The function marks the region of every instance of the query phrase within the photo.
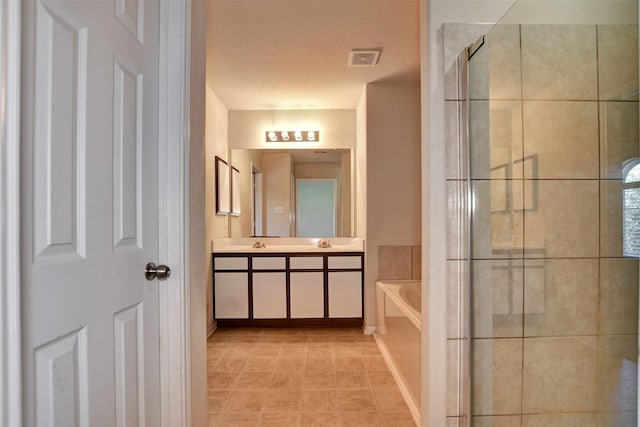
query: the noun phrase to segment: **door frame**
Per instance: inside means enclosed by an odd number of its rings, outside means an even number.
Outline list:
[[[171,265],[173,273],[170,279],[159,283],[159,293],[161,413],[162,426],[187,426],[191,425],[190,330],[189,279],[188,269],[189,245],[188,232],[189,101],[191,0],[160,0],[160,40],[159,111],[161,128],[159,134],[159,258],[156,262]],[[0,2],[0,90],[4,90],[4,96],[0,98],[0,209],[0,230],[4,238],[0,240],[0,278],[3,285],[0,289],[0,425],[22,425],[21,353],[20,212],[21,185],[20,178],[20,131],[21,19],[22,2],[18,1]]]
[[[21,349],[20,278],[20,112],[21,12],[21,2],[3,0],[0,4],[0,90],[4,92],[4,96],[0,96],[0,110],[2,114],[0,121],[0,233],[3,237],[0,241],[0,425],[15,426],[22,425]]]
[[[159,147],[159,262],[171,266],[172,274],[168,280],[159,283],[160,362],[161,408],[161,427],[187,427],[191,425],[190,311],[189,240],[189,168],[190,136],[189,132],[190,114],[190,90],[191,0],[160,0],[160,39],[159,110],[160,120]]]

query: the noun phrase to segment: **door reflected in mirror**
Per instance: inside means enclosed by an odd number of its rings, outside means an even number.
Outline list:
[[[230,237],[348,237],[352,235],[353,202],[354,198],[351,149],[299,149],[293,150],[259,149],[231,149],[231,165],[239,171],[238,187],[240,203],[240,215],[230,217]]]

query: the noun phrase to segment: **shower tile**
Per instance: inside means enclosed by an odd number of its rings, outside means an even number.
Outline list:
[[[524,415],[522,426],[525,427],[597,427],[597,416],[594,414],[540,414],[538,415]]]
[[[473,208],[472,231],[472,259],[494,259],[521,258],[523,254],[523,212],[513,210],[513,206],[522,206],[522,191],[517,189],[522,186],[522,181],[498,180],[485,181],[479,180],[473,182],[472,187],[474,204]]]
[[[459,417],[447,417],[447,422],[446,426],[449,427],[460,427],[460,422]]]
[[[460,113],[463,103],[459,101],[445,101],[445,117],[446,175],[446,179],[466,179],[467,160],[466,157],[466,144],[463,144],[460,137],[460,129],[463,124]]]
[[[468,199],[467,183],[462,181],[446,181],[447,201],[447,248],[446,246],[447,259],[464,259],[468,257],[468,205],[467,207]]]
[[[523,279],[523,260],[483,260],[472,262],[473,290],[472,312],[473,338],[522,337]]]
[[[485,36],[485,44],[477,51],[469,62],[469,99],[521,99],[521,72],[520,49],[520,25],[502,25],[498,24]]]
[[[521,413],[522,365],[523,348],[522,339],[473,339],[472,371],[474,376],[472,383],[472,415],[501,415]]]
[[[457,416],[461,414],[461,401],[460,397],[462,375],[461,366],[461,362],[463,346],[463,340],[447,340],[447,347],[447,416]]]
[[[599,345],[598,406],[598,411],[617,411],[622,412],[635,410],[637,397],[636,389],[637,373],[638,335],[621,335],[617,336],[601,336]]]
[[[530,258],[546,257],[555,258],[598,257],[598,229],[599,217],[598,181],[549,180],[536,182],[530,186],[525,186],[525,200],[536,200],[533,204],[535,208],[525,211],[525,257]],[[529,194],[530,189],[535,194]]]
[[[597,100],[597,70],[596,27],[584,25],[522,25],[522,47],[523,91],[524,99],[553,100],[561,99],[568,100]]]
[[[638,287],[639,277],[638,260],[626,258],[602,258],[600,262],[600,334],[638,334]]]
[[[545,260],[525,260],[524,287],[524,336],[531,337],[569,336],[582,335],[596,335],[598,330],[598,277],[599,263],[597,259],[549,259]]]
[[[522,144],[522,105],[520,101],[495,101],[470,101],[470,137],[471,175],[473,179],[522,179],[522,169],[516,164],[523,157]]]
[[[598,109],[597,102],[533,101],[524,102],[524,158],[522,164],[525,179],[597,179],[599,175]]]
[[[600,99],[615,99],[638,100],[638,25],[598,25],[598,32],[599,78]]]
[[[638,121],[639,113],[638,102],[600,102],[600,137],[601,179],[622,179],[622,165],[625,160],[640,156],[639,141],[639,126]]]
[[[378,274],[377,278],[380,280],[388,279],[407,280],[412,278],[412,246],[378,246]]]
[[[506,416],[479,416],[473,417],[473,427],[521,427],[521,415],[508,415]]]
[[[621,411],[619,412],[614,412],[602,413],[598,414],[598,427],[637,427],[637,411]]]
[[[600,229],[600,257],[622,257],[622,212],[623,186],[621,181],[600,181],[600,204],[601,208]]]
[[[524,338],[523,409],[524,413],[590,412],[596,410],[597,380],[597,337],[566,337],[561,338]]]
[[[468,338],[469,336],[468,320],[465,314],[469,313],[468,292],[469,285],[468,280],[467,261],[451,260],[447,262],[447,339]]]

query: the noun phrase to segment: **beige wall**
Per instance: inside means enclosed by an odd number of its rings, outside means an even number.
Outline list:
[[[367,180],[366,213],[367,218],[365,274],[365,325],[375,326],[375,283],[378,276],[378,250],[379,246],[400,245],[419,245],[421,241],[421,223],[420,140],[420,85],[416,83],[379,83],[368,85],[366,99],[366,156]]]
[[[263,153],[262,165],[263,179],[264,184],[263,193],[265,201],[265,207],[266,227],[263,234],[269,236],[290,237],[291,195],[291,178],[292,170],[291,155],[288,153]],[[281,211],[276,212],[276,209],[281,209]]]
[[[206,180],[204,197],[205,201],[205,230],[206,242],[204,250],[207,256],[207,300],[206,314],[208,331],[213,330],[212,305],[213,298],[212,291],[211,252],[211,242],[215,239],[228,237],[228,219],[226,215],[215,215],[215,198],[216,194],[215,179],[215,155],[228,161],[228,113],[226,108],[207,84],[206,89],[206,126],[205,130]]]
[[[195,426],[207,424],[207,379],[206,348],[207,324],[206,295],[209,288],[207,260],[209,258],[205,238],[205,202],[203,196],[205,192],[205,63],[205,15],[206,3],[197,1],[192,3],[191,36],[191,55],[193,59],[190,70],[190,116],[189,125],[190,131],[189,154],[189,192],[188,196],[189,212],[189,252],[188,264],[189,268],[190,326],[190,341],[191,407],[191,424]]]
[[[354,200],[355,205],[354,214],[354,226],[355,236],[364,239],[366,238],[367,226],[367,216],[366,212],[367,194],[367,164],[366,160],[367,152],[367,90],[366,86],[363,91],[356,110],[356,124],[357,134],[355,154],[353,157],[353,165],[354,175],[353,184],[355,189]]]

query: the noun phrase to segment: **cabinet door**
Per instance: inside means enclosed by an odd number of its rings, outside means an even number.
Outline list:
[[[290,311],[291,318],[324,318],[324,274],[321,272],[290,272]]]
[[[215,319],[247,319],[249,316],[248,303],[248,273],[220,272],[215,272],[214,277]]]
[[[253,273],[253,319],[267,319],[286,318],[286,273],[282,272],[276,273]]]
[[[328,272],[329,318],[357,318],[362,317],[362,272],[356,271],[349,271],[345,272]]]

